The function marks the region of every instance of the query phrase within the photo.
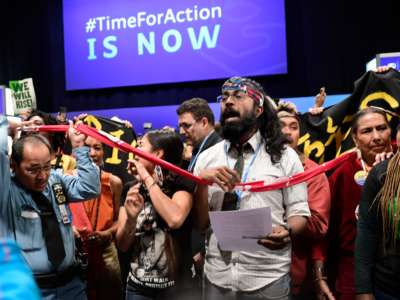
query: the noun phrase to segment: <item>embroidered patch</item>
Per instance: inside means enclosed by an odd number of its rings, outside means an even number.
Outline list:
[[[66,203],[66,199],[61,183],[56,183],[52,185],[52,189],[53,191],[58,205],[61,205]]]

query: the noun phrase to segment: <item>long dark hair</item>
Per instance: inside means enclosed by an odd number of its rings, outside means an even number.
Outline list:
[[[163,150],[164,152],[163,159],[168,162],[178,166],[182,163],[183,145],[179,135],[175,132],[170,130],[160,129],[162,130],[154,130],[146,133],[147,138],[154,150]],[[171,278],[176,278],[178,270],[178,258],[181,255],[182,249],[179,249],[176,239],[171,234],[168,230],[165,233],[165,242],[164,247],[167,258],[168,268],[168,273]],[[163,186],[161,188],[164,193],[167,194],[170,187],[175,181],[174,179],[176,175],[163,169],[164,178],[165,177]]]
[[[400,153],[398,150],[397,153],[392,157],[388,163],[386,178],[382,187],[375,198],[374,203],[377,201],[378,209],[378,213],[380,214],[382,221],[382,235],[384,243],[384,252],[387,246],[395,248],[399,232],[399,218],[400,206],[396,205],[399,194],[399,190],[400,174],[399,170],[400,158]],[[359,120],[363,117],[369,114],[380,114],[388,125],[388,120],[384,111],[376,107],[368,107],[358,111],[353,117],[351,125],[352,135],[356,135],[357,133]],[[389,246],[386,242],[390,242]]]
[[[259,126],[260,132],[265,142],[265,148],[267,153],[271,156],[271,161],[276,164],[281,159],[282,153],[284,149],[288,142],[287,138],[282,132],[281,126],[278,118],[276,113],[269,102],[270,101],[264,101],[264,110],[259,118]]]
[[[282,153],[285,148],[285,145],[289,142],[285,135],[282,132],[281,125],[278,118],[276,111],[273,107],[269,99],[262,86],[257,82],[251,79],[245,78],[245,84],[256,90],[262,94],[264,99],[263,104],[263,112],[258,118],[259,129],[262,136],[265,142],[265,149],[267,153],[271,156],[271,161],[274,163],[278,163],[282,156]]]
[[[384,250],[386,251],[390,247],[394,249],[398,243],[398,239],[400,234],[400,205],[397,203],[400,195],[399,185],[400,179],[399,164],[400,166],[400,153],[398,150],[397,153],[392,157],[388,163],[387,171],[384,183],[381,189],[374,200],[374,204],[377,200],[378,212],[382,221],[382,233]]]
[[[65,144],[65,134],[61,133],[50,133],[47,135],[50,143],[55,153],[56,153],[61,150],[62,150]],[[27,119],[30,120],[36,116],[40,117],[43,121],[45,126],[46,125],[58,125],[58,123],[55,117],[54,118],[51,114],[38,110],[34,110]]]
[[[163,150],[164,154],[163,159],[175,165],[180,165],[182,161],[183,149],[183,144],[181,140],[179,135],[174,131],[161,129],[162,130],[155,130],[147,132],[146,136],[153,148],[153,150]]]
[[[387,124],[388,124],[388,120],[386,114],[386,112],[376,107],[367,107],[367,108],[360,110],[354,115],[351,124],[351,132],[352,134],[356,134],[358,129],[358,123],[361,117],[365,116],[366,115],[375,113],[383,116],[384,119]]]

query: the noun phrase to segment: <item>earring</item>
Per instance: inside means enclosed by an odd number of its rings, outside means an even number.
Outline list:
[[[163,179],[163,175],[162,168],[158,165],[156,165],[154,171],[158,179],[159,184],[162,185]]]

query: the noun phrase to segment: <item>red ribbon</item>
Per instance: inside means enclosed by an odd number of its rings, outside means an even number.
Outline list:
[[[267,185],[259,185],[251,187],[247,190],[254,192],[262,192],[284,188],[301,183],[313,177],[330,170],[335,168],[343,163],[347,161],[351,161],[355,159],[357,155],[355,151],[353,151],[344,154],[337,158],[322,164],[316,167],[309,169],[306,171],[296,174],[287,178],[279,180],[271,184]]]
[[[271,184],[266,185],[264,181],[260,181],[240,183],[235,186],[235,189],[240,190],[244,190],[254,192],[262,192],[286,188],[301,183],[313,177],[325,172],[333,169],[345,162],[353,160],[356,158],[356,153],[353,151],[344,154],[337,158],[303,172],[279,180]],[[125,142],[105,132],[83,124],[79,124],[76,129],[86,135],[94,138],[111,147],[116,147],[125,152],[130,152],[164,168],[170,171],[190,179],[199,184],[211,184],[211,183],[197,176],[170,163],[160,159],[150,154],[132,146]],[[68,125],[45,125],[32,128],[36,131],[51,132],[58,132],[67,131],[69,127]]]

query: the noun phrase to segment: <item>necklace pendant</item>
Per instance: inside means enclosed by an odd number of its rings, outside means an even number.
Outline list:
[[[354,179],[355,181],[358,185],[363,186],[368,175],[368,172],[363,170],[362,170],[355,172]]]

